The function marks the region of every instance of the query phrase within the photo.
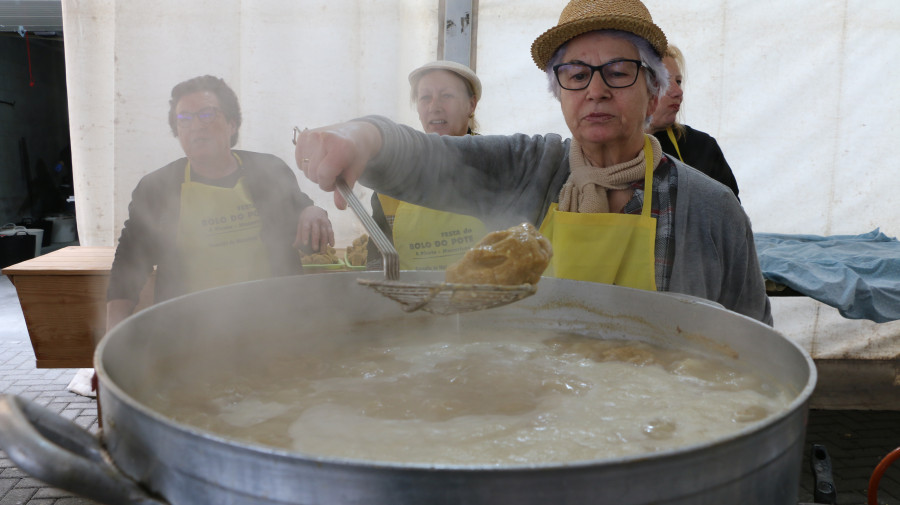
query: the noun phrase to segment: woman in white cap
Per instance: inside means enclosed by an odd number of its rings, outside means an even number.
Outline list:
[[[572,139],[549,135],[473,136],[457,137],[425,135],[376,115],[307,132],[297,141],[296,158],[306,176],[330,192],[338,176],[351,185],[357,181],[400,199],[444,210],[479,216],[493,230],[527,221],[537,225],[554,246],[553,260],[545,275],[687,294],[711,300],[735,311],[771,325],[771,311],[757,257],[749,220],[731,190],[663,153],[656,138],[643,132],[669,79],[661,58],[667,47],[666,37],[639,0],[571,0],[562,12],[558,24],[539,36],[532,46],[532,59],[547,75],[552,93],[558,98]],[[335,192],[335,204],[344,209],[347,203]]]
[[[730,188],[737,198],[739,191],[735,177],[716,140],[708,134],[681,123],[677,120],[680,113],[684,97],[682,84],[685,72],[685,62],[682,51],[672,44],[668,44],[663,61],[669,73],[669,85],[665,94],[660,97],[657,107],[653,114],[648,131],[653,134],[660,143],[664,152],[697,169]]]
[[[481,97],[482,89],[480,78],[467,66],[450,60],[438,60],[426,64],[412,71],[409,75],[411,101],[416,107],[422,127],[426,133],[459,136],[476,133],[477,125],[474,118],[475,109]]]
[[[484,224],[475,217],[436,210],[395,199],[375,192],[371,200],[373,218],[397,249],[402,270],[443,270],[456,261],[487,233]],[[481,95],[482,87],[479,78],[468,66],[448,60],[438,60],[426,64],[412,71],[409,75],[411,101],[416,107],[423,130],[427,133],[455,136],[474,135],[477,128],[474,113]],[[373,241],[369,241],[367,265],[371,269],[381,269],[383,260]]]

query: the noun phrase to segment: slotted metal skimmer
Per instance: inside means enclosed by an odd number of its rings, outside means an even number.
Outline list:
[[[448,315],[491,308],[508,304],[532,295],[536,292],[536,286],[531,284],[507,285],[465,284],[440,282],[400,282],[399,277],[399,254],[372,218],[366,211],[357,197],[342,179],[338,179],[336,183],[337,189],[361,222],[384,259],[385,280],[358,279],[358,282],[401,304],[404,311],[411,312],[421,309],[435,314]]]

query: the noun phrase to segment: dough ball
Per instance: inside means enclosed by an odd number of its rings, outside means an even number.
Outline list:
[[[542,236],[536,228],[529,223],[523,223],[505,230],[497,231],[488,234],[458,261],[447,268],[445,276],[446,281],[453,283],[506,285],[536,284],[547,267],[552,256],[552,248],[549,240]]]

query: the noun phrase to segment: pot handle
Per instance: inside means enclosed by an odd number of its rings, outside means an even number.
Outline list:
[[[19,468],[35,478],[53,486],[75,493],[104,504],[168,505],[163,501],[152,497],[138,483],[121,473],[114,465],[97,438],[74,423],[38,404],[14,395],[0,395],[0,447]]]

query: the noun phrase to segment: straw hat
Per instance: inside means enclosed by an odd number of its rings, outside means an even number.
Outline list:
[[[539,69],[544,70],[553,53],[563,44],[574,37],[593,30],[610,29],[629,32],[646,39],[659,55],[664,55],[667,45],[667,40],[662,30],[654,24],[648,10],[640,0],[571,0],[561,13],[558,24],[538,37],[532,45],[532,56]]]
[[[425,74],[434,70],[446,70],[457,74],[469,83],[474,93],[476,101],[480,100],[482,89],[480,80],[475,73],[468,66],[449,60],[438,60],[426,64],[412,71],[409,75],[408,79],[414,93],[419,80]]]

